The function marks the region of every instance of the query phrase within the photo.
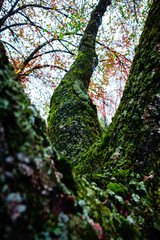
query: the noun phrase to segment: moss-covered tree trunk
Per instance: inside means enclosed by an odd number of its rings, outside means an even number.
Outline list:
[[[160,185],[160,158],[159,151],[160,147],[159,142],[160,126],[159,122],[160,110],[160,0],[154,0],[147,19],[139,44],[136,48],[136,52],[128,80],[118,110],[117,110],[112,122],[105,133],[100,143],[93,145],[89,152],[82,157],[76,169],[77,172],[83,174],[88,174],[89,178],[93,180],[99,181],[103,178],[106,184],[109,182],[118,183],[123,183],[125,187],[136,185],[136,181],[147,186],[147,190],[151,199],[150,200],[155,207],[154,216],[157,216],[155,221],[160,222],[160,215],[158,215],[160,210],[160,197],[159,193]]]
[[[56,90],[53,95],[51,101],[50,109],[50,113],[48,119],[48,130],[51,141],[61,155],[67,156],[70,159],[75,163],[76,159],[78,159],[81,154],[87,151],[92,144],[101,136],[101,131],[99,123],[97,116],[97,111],[95,106],[87,93],[91,76],[94,70],[98,63],[98,58],[95,51],[95,43],[98,29],[101,24],[103,14],[106,10],[107,6],[111,4],[109,0],[100,0],[98,4],[92,13],[90,19],[80,43],[79,48],[78,54],[77,58],[66,75],[64,77]]]

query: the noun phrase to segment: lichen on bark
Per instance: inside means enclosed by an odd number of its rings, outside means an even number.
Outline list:
[[[48,133],[52,143],[60,154],[68,157],[72,162],[74,166],[77,160],[81,155],[83,153],[87,151],[96,140],[98,140],[102,133],[100,125],[97,116],[97,111],[95,106],[87,93],[91,76],[94,70],[98,63],[98,59],[97,55],[95,51],[95,44],[97,32],[102,20],[102,17],[107,7],[111,3],[108,1],[100,0],[98,4],[92,13],[91,18],[87,26],[79,46],[79,50],[77,58],[66,75],[64,77],[52,96],[50,108],[50,113],[48,119]]]

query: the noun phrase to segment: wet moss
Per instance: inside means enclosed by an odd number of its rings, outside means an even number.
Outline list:
[[[97,240],[99,239],[98,236],[91,226],[91,225],[86,222],[84,222],[79,218],[81,217],[75,216],[69,221],[69,231],[73,232],[72,233],[72,235],[71,239],[82,239],[86,240],[90,239]]]

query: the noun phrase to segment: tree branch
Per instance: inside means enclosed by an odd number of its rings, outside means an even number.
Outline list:
[[[95,47],[96,38],[99,26],[101,25],[102,17],[108,6],[112,2],[105,0],[99,0],[98,4],[92,12],[91,17],[84,32],[84,34],[80,42],[79,47],[78,55],[76,59],[70,68],[70,69],[64,76],[56,90],[55,90],[51,100],[50,110],[50,114],[48,118],[48,131],[51,142],[53,143],[59,153],[65,156],[70,160],[76,162],[82,154],[86,151],[86,147],[89,148],[93,143],[101,134],[101,129],[98,121],[96,109],[87,93],[91,76],[98,62]],[[65,149],[65,153],[63,153],[63,149]]]
[[[0,25],[1,27],[9,16],[14,15],[11,13],[15,12],[13,11],[17,4],[18,4],[19,0],[16,0],[16,1],[13,5],[9,11],[5,16],[0,19]]]
[[[101,25],[102,20],[102,16],[103,16],[107,8],[111,3],[111,1],[109,0],[99,0],[99,2],[95,9],[92,11],[90,20],[86,28],[83,36],[80,43],[79,47],[79,51],[83,51],[86,47],[90,47],[95,49],[95,45],[97,33],[100,25]]]
[[[48,44],[56,40],[57,40],[57,39],[53,37],[54,38],[50,38],[52,39],[46,41],[40,45],[33,51],[32,52],[24,62],[23,67],[23,68],[32,60],[34,55],[41,49]]]
[[[0,0],[0,12],[4,1],[4,0]]]
[[[69,54],[75,56],[75,54],[68,50],[69,51],[61,50],[51,50],[46,52],[45,52],[41,54],[34,56],[33,56],[32,60],[47,54],[59,52],[61,52]]]
[[[64,68],[60,67],[56,65],[45,64],[43,65],[38,65],[30,69],[28,70],[30,71],[27,71],[22,74],[21,73],[21,69],[17,72],[18,76],[23,77],[24,75],[24,77],[28,75],[34,71],[35,70],[36,70],[49,67],[52,68],[56,68],[62,70],[66,72],[69,72]]]
[[[95,49],[96,38],[99,27],[101,25],[102,19],[103,16],[107,8],[111,3],[111,1],[109,0],[99,0],[99,2],[95,9],[92,11],[90,20],[89,21],[80,42],[79,47],[78,56],[71,69],[79,69],[79,73],[81,70],[82,74],[79,77],[81,82],[82,80],[87,93],[88,90],[90,79],[95,68],[98,64],[98,58]],[[83,53],[83,61],[82,58],[82,54],[80,53]],[[78,76],[76,72],[75,71],[76,76]]]
[[[22,53],[17,49],[9,43],[3,40],[0,40],[6,45],[8,45],[12,48],[22,56],[23,56],[23,59],[24,57]]]
[[[32,52],[24,62],[23,66],[23,70],[24,68],[32,59],[36,58],[36,56],[33,56],[38,52],[42,49],[42,48],[48,44],[49,44],[54,41],[56,40],[60,40],[59,39],[54,37],[49,40],[46,40],[45,42],[40,45],[33,51]],[[75,55],[73,53],[69,52],[70,54]],[[50,50],[53,51],[55,50]],[[68,35],[67,33],[66,35]],[[47,53],[49,53],[48,51]],[[39,56],[41,56],[40,54]]]
[[[16,27],[28,25],[28,23],[14,23],[16,24],[12,24],[8,26],[6,26],[0,29],[0,32],[2,32],[13,27]],[[33,25],[31,26],[36,26],[34,25]],[[30,23],[29,25],[31,25]]]

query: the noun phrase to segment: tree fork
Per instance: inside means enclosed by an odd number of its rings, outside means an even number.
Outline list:
[[[55,92],[54,93],[51,100],[49,117],[48,118],[48,133],[51,141],[56,148],[59,153],[67,157],[72,161],[74,166],[76,161],[83,153],[87,151],[92,144],[101,136],[101,130],[97,116],[97,110],[95,106],[87,93],[89,85],[90,79],[94,70],[98,63],[98,58],[95,49],[95,45],[97,33],[102,21],[102,17],[108,7],[112,1],[100,0],[98,4],[92,12],[91,17],[86,28],[83,36],[80,42],[78,54],[77,58],[66,75],[64,76]]]

